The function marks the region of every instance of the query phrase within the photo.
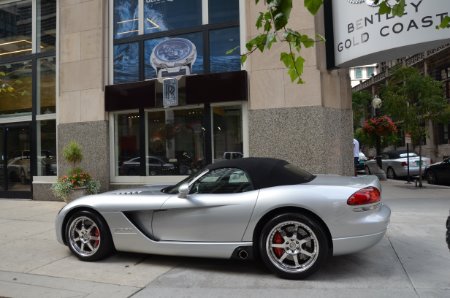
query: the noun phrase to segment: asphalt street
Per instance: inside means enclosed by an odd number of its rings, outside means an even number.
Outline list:
[[[383,201],[392,208],[391,222],[387,234],[380,243],[365,251],[350,255],[330,258],[322,269],[307,280],[299,281],[282,280],[269,273],[260,265],[250,261],[205,259],[119,253],[103,261],[92,263],[82,262],[71,255],[68,248],[57,243],[54,230],[54,219],[57,212],[65,204],[61,202],[44,202],[25,200],[0,199],[0,297],[218,297],[366,297],[450,297],[450,252],[445,243],[445,221],[449,213],[450,203],[450,187],[425,185],[420,189],[401,181],[383,181]]]

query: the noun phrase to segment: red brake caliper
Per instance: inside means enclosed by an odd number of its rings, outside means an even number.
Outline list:
[[[280,232],[276,232],[273,238],[273,244],[280,244],[284,242],[284,240]],[[284,249],[280,248],[273,248],[273,250],[276,256],[279,258],[283,255],[284,251]]]
[[[92,232],[94,237],[100,238],[98,237],[100,236],[99,229],[96,227],[95,227]],[[100,241],[99,240],[95,240],[94,243],[94,248],[98,247]]]

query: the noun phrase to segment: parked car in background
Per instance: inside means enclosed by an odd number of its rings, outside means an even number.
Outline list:
[[[405,149],[398,151],[393,151],[385,152],[380,155],[381,159],[382,167],[388,179],[393,179],[403,177],[407,177],[408,173],[408,154]],[[413,152],[409,152],[409,176],[415,176],[419,175],[420,163],[420,156]],[[376,160],[371,160],[366,162],[366,172],[369,174],[376,172],[373,167],[376,167]],[[430,158],[426,157],[422,157],[422,174],[425,173],[426,166],[430,165]]]
[[[425,171],[424,176],[427,180],[429,184],[439,184],[450,185],[450,158],[446,158],[441,162],[435,163],[431,165],[428,166]]]
[[[146,165],[148,168],[148,174],[152,176],[159,175],[176,174],[176,168],[174,164],[167,161],[159,157],[153,156],[147,156]],[[140,161],[140,157],[136,157],[124,162],[123,163],[120,168],[120,174],[123,175],[133,176],[134,175],[139,175]]]
[[[367,158],[363,152],[359,152],[359,161],[357,165],[356,166],[356,170],[358,174],[364,174],[365,172],[365,164],[368,159]]]

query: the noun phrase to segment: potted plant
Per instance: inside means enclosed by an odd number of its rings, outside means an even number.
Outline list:
[[[57,179],[59,180],[52,186],[52,190],[55,196],[63,200],[67,203],[86,194],[94,194],[99,192],[100,185],[99,181],[93,180],[89,173],[88,173],[76,165],[81,162],[83,158],[81,147],[77,142],[72,141],[63,149],[63,156],[68,163],[72,164],[72,167],[67,174]]]

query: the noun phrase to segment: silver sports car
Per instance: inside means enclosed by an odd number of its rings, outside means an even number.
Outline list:
[[[385,235],[390,216],[390,209],[381,202],[381,186],[376,176],[350,177],[323,175],[313,175],[282,160],[267,158],[244,158],[221,161],[213,164],[173,186],[158,187],[152,186],[129,190],[113,191],[97,195],[86,196],[70,203],[61,210],[56,219],[57,241],[68,246],[79,259],[86,261],[100,260],[111,254],[113,250],[154,254],[222,258],[253,258],[261,261],[275,274],[287,279],[301,279],[316,271],[326,260],[329,255],[341,255],[355,252],[371,247]]]

